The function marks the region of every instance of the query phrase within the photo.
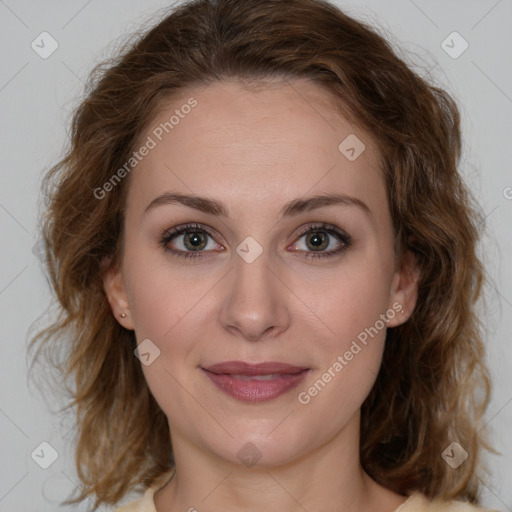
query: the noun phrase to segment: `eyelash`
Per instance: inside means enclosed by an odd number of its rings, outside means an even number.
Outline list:
[[[179,250],[171,249],[168,245],[174,238],[189,232],[201,232],[205,233],[213,239],[215,237],[205,225],[195,224],[187,224],[163,231],[161,236],[160,243],[163,248],[174,256],[186,259],[208,257],[203,254],[208,251],[187,252]],[[347,250],[352,242],[351,237],[346,233],[335,227],[325,223],[318,224],[320,225],[309,226],[300,232],[297,236],[297,241],[310,232],[324,232],[336,238],[342,245],[337,249],[326,252],[322,251],[316,252],[305,252],[305,257],[310,258],[326,258],[335,256]]]

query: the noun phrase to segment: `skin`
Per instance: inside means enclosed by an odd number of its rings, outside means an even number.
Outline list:
[[[177,468],[176,476],[153,496],[157,512],[237,510],[326,511],[394,511],[406,498],[381,487],[362,470],[359,458],[360,408],[373,385],[380,366],[385,338],[385,327],[307,404],[299,403],[298,393],[311,387],[350,347],[353,340],[395,304],[404,308],[387,322],[390,328],[407,320],[417,299],[417,272],[410,255],[399,269],[393,246],[394,235],[384,183],[379,167],[379,152],[371,136],[334,111],[324,90],[307,81],[272,81],[258,90],[250,90],[231,80],[189,90],[160,109],[141,141],[193,95],[199,104],[149,153],[130,175],[121,263],[105,275],[105,290],[114,313],[124,327],[135,330],[138,343],[149,338],[161,353],[149,366],[141,366],[151,391],[168,418]],[[227,360],[278,361],[310,368],[309,374],[299,387],[271,401],[257,404],[241,402],[219,391],[199,368]],[[160,243],[162,231],[186,223],[202,223],[213,231],[202,257],[186,260],[167,252]],[[317,254],[300,230],[324,222],[348,233],[352,241],[345,251],[331,257],[307,257],[308,252]],[[279,220],[279,211],[288,201],[323,194],[345,194],[365,203],[369,212],[354,204],[328,205]],[[201,195],[222,202],[229,216],[221,217],[180,204],[162,204],[145,211],[150,203],[164,192]],[[349,161],[337,147],[350,134],[355,134],[367,147],[355,161]],[[262,246],[263,253],[250,264],[236,253],[237,246],[250,235]],[[260,461],[250,468],[242,464],[236,453],[250,441],[262,455]],[[183,234],[170,241],[168,246],[186,251]],[[330,242],[324,252],[337,249],[341,242],[322,231]]]

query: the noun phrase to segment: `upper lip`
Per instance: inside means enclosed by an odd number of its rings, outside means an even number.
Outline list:
[[[306,367],[298,366],[280,362],[272,362],[272,361],[257,363],[255,364],[242,361],[227,361],[219,363],[206,367],[203,367],[204,370],[218,374],[229,374],[246,375],[250,376],[255,375],[286,374],[294,374],[309,369]]]

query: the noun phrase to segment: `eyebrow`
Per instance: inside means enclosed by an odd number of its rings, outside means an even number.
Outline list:
[[[279,220],[301,214],[302,213],[328,206],[337,205],[354,206],[359,208],[373,218],[373,214],[367,205],[359,199],[345,194],[322,194],[304,198],[299,198],[286,203],[279,213]],[[193,208],[205,213],[222,217],[229,217],[228,211],[222,203],[214,199],[199,196],[176,193],[165,193],[152,200],[146,208],[144,214],[158,206],[179,204]]]

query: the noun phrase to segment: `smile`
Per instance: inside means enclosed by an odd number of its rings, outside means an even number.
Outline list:
[[[268,402],[288,392],[300,384],[309,372],[309,368],[300,367],[283,363],[266,362],[255,365],[239,361],[220,363],[201,370],[218,389],[231,397],[244,402],[255,403]]]

